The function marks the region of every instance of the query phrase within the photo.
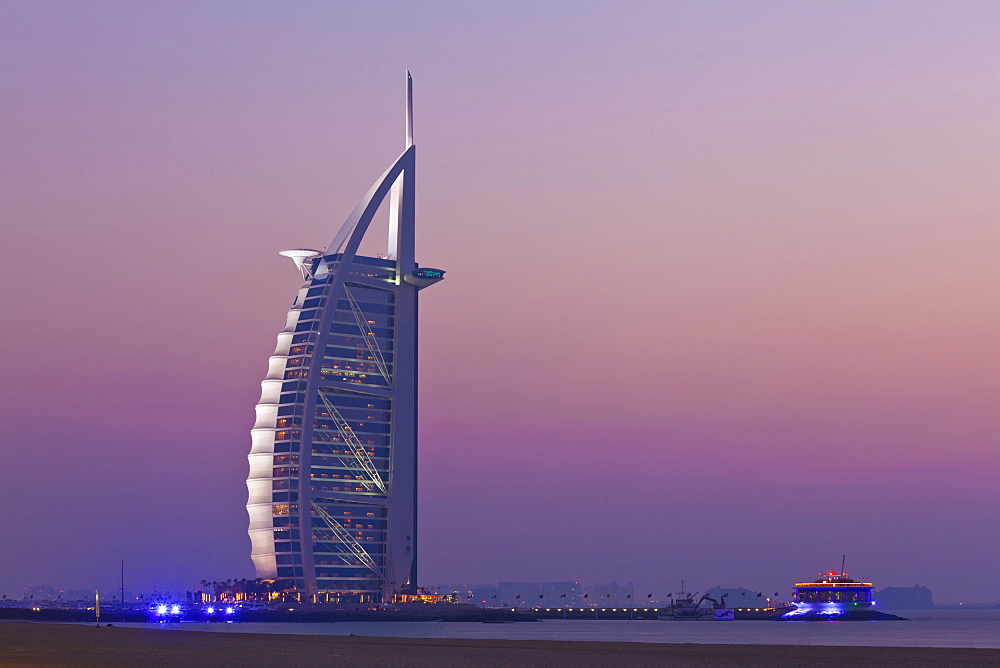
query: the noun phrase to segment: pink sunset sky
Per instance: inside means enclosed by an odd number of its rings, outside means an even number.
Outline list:
[[[938,601],[999,601],[1000,434],[1000,6],[993,2],[658,2],[295,2],[3,3],[0,7],[0,196],[3,202],[2,335],[1,593],[17,597],[24,586],[114,587],[124,557],[128,589],[190,588],[201,578],[253,577],[245,511],[248,440],[261,379],[299,278],[280,248],[324,247],[364,192],[403,148],[403,72],[413,71],[416,108],[418,261],[448,270],[446,281],[421,295],[421,583],[557,580],[627,581],[662,596],[684,579],[697,590],[720,584],[789,593],[792,582],[839,566],[884,586],[929,585]]]

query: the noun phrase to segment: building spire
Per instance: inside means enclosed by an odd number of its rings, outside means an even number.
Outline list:
[[[409,70],[406,68],[406,149],[410,148],[413,144],[413,105],[412,78]]]
[[[413,159],[413,108],[412,79],[410,71],[406,68],[405,150],[403,156],[409,155],[409,166],[398,174],[391,188],[389,212],[388,246],[385,258],[401,261],[400,277],[413,268],[413,195],[412,189],[414,164]],[[404,185],[408,190],[409,202],[404,204]]]

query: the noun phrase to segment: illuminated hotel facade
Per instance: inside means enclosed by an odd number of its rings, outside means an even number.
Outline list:
[[[327,600],[343,597],[370,603],[390,600],[394,594],[415,593],[417,578],[417,311],[419,290],[442,279],[444,271],[419,267],[414,260],[414,151],[412,125],[412,81],[406,72],[406,149],[367,192],[324,252],[300,249],[281,252],[295,262],[303,278],[268,366],[251,438],[248,510],[253,559],[258,578],[277,579],[283,588]],[[389,197],[388,249],[383,258],[358,255],[359,247],[380,205]]]

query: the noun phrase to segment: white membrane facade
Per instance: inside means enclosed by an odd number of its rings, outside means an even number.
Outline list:
[[[396,593],[412,593],[416,590],[417,548],[417,315],[418,291],[442,279],[444,271],[418,267],[414,259],[414,182],[415,148],[412,141],[412,81],[406,72],[406,148],[358,204],[324,252],[302,249],[281,252],[295,262],[303,278],[269,363],[251,436],[248,512],[253,561],[259,578],[279,579],[287,588],[325,600],[344,597],[365,602],[387,601]],[[385,257],[358,256],[359,247],[382,201],[389,196],[389,244]]]

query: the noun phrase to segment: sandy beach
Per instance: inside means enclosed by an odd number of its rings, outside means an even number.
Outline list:
[[[977,666],[1000,665],[1000,649],[846,647],[672,644],[491,640],[464,640],[215,633],[56,624],[0,622],[0,665],[7,666],[260,666],[325,666],[347,663],[368,666],[844,666]]]

